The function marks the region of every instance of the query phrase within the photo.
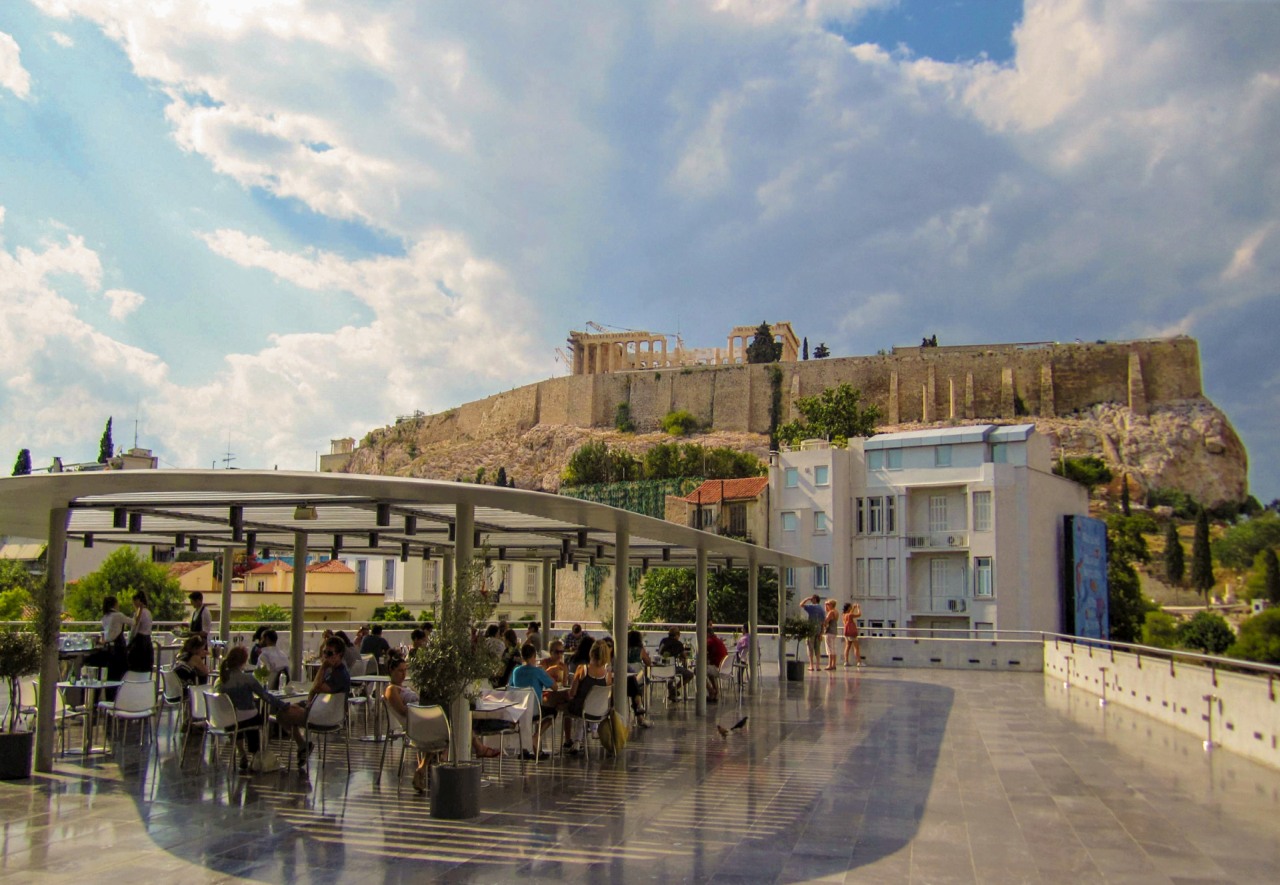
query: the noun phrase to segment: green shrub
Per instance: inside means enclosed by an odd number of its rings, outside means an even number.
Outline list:
[[[1177,619],[1165,612],[1158,610],[1154,610],[1146,613],[1142,631],[1142,644],[1156,648],[1171,649],[1176,647],[1178,641],[1177,632],[1178,624]]]
[[[386,605],[375,607],[371,616],[370,620],[374,622],[412,622],[414,618],[408,609],[399,603],[391,603]]]
[[[617,405],[615,413],[615,429],[624,433],[631,433],[635,431],[636,427],[631,415],[629,403],[622,402]]]
[[[1148,507],[1165,506],[1172,508],[1174,515],[1182,520],[1189,520],[1194,519],[1201,506],[1191,496],[1181,490],[1157,488],[1149,491],[1147,497],[1147,503]]]
[[[1245,620],[1242,624],[1236,641],[1227,652],[1230,657],[1262,663],[1280,664],[1280,608],[1271,608]]]
[[[700,425],[696,417],[686,410],[676,410],[669,413],[663,417],[661,424],[663,430],[671,436],[686,436],[697,431]]]
[[[1184,648],[1215,655],[1224,653],[1235,641],[1235,634],[1222,616],[1212,612],[1202,611],[1177,627],[1178,642]]]
[[[1066,458],[1054,467],[1054,472],[1085,486],[1092,492],[1094,487],[1110,482],[1112,478],[1112,473],[1103,460],[1092,455],[1079,458]]]

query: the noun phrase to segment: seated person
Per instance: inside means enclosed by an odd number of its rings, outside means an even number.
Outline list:
[[[206,684],[209,676],[208,655],[208,646],[202,634],[192,634],[186,639],[177,655],[172,669],[185,686]]]
[[[351,687],[351,676],[342,658],[348,645],[338,635],[327,641],[322,654],[322,664],[317,673],[306,702],[288,706],[277,713],[277,720],[283,725],[291,728],[293,738],[298,747],[298,762],[300,767],[306,767],[311,745],[306,743],[301,728],[306,722],[311,707],[317,695],[348,693]]]
[[[585,667],[576,674],[570,689],[564,735],[565,745],[571,754],[576,755],[581,749],[580,743],[571,740],[570,725],[571,717],[581,717],[583,712],[588,694],[613,684],[613,675],[608,665],[609,655],[607,645],[603,642],[592,642],[590,646],[589,660]]]
[[[289,667],[288,657],[277,647],[278,635],[274,629],[268,628],[260,638],[260,647],[258,665],[263,666],[272,672],[272,683],[276,681],[277,674],[287,671]]]
[[[365,636],[360,646],[360,655],[366,655],[373,654],[378,661],[384,661],[386,656],[391,650],[390,644],[383,636],[383,626],[379,624],[374,624],[371,629],[369,635]]]
[[[556,639],[549,644],[548,656],[541,661],[542,667],[558,686],[567,686],[569,682],[569,670],[564,658],[564,646],[562,640]]]
[[[652,663],[644,646],[642,634],[636,629],[627,632],[627,692],[639,727],[646,728],[652,726],[647,718],[642,699],[643,693],[640,677]]]
[[[578,649],[582,639],[590,636],[583,629],[580,624],[575,623],[568,634],[563,638],[563,646],[566,654],[572,657]]]
[[[550,695],[544,700],[542,692],[551,692],[555,689],[554,681],[537,663],[537,648],[532,642],[525,642],[521,648],[522,663],[514,669],[508,682],[509,688],[534,688],[534,697],[538,705],[534,716],[541,717],[546,709],[553,711],[567,702],[567,698]],[[524,748],[525,758],[533,758],[532,745],[529,739],[530,746]],[[522,743],[526,743],[526,737],[522,732]]]
[[[247,755],[242,749],[240,757],[240,771],[249,770],[252,755],[259,751],[261,734],[258,728],[264,724],[257,700],[261,699],[274,711],[283,711],[288,705],[271,695],[252,674],[244,671],[249,655],[244,646],[236,646],[230,650],[221,663],[216,691],[231,698],[240,727],[254,729],[244,733],[243,738],[248,750]]]
[[[658,653],[665,662],[668,658],[675,663],[676,672],[685,687],[694,677],[693,671],[689,668],[687,649],[680,637],[680,630],[676,627],[671,627],[668,632],[668,636],[659,642]],[[674,700],[676,696],[676,684],[671,681],[668,685],[668,700]]]

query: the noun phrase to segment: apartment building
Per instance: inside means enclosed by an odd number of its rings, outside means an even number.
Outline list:
[[[815,592],[841,601],[858,600],[864,629],[1056,630],[1060,629],[1064,516],[1088,514],[1088,494],[1082,486],[1052,474],[1051,443],[1030,424],[1009,426],[987,424],[878,435],[864,440],[851,440],[848,449],[832,448],[824,441],[808,441],[798,448],[776,453],[771,459],[773,547],[823,562],[809,574],[788,570],[782,578],[798,599]]]

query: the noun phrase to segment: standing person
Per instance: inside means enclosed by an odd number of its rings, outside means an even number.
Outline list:
[[[857,668],[863,666],[859,642],[859,633],[857,619],[861,617],[861,609],[859,603],[853,602],[844,604],[842,615],[842,622],[844,641],[843,664],[845,668],[849,667],[850,651],[854,653]]]
[[[743,624],[741,635],[735,643],[735,660],[745,666],[749,664],[752,639],[750,632],[749,624]]]
[[[723,642],[709,626],[704,646],[706,651],[708,665],[707,674],[707,703],[718,703],[720,666],[729,653]]]
[[[821,602],[818,594],[814,594],[801,601],[801,607],[804,613],[814,627],[814,634],[809,637],[808,641],[809,663],[808,670],[814,672],[819,670],[821,654],[821,638],[823,623],[825,619],[825,609]]]
[[[207,641],[212,631],[212,617],[208,607],[203,600],[203,593],[196,591],[189,594],[189,601],[192,607],[192,614],[189,624],[189,633],[200,633]]]
[[[120,680],[127,669],[127,648],[124,629],[133,627],[133,621],[118,610],[118,600],[113,596],[106,596],[103,600],[102,635],[103,647],[86,660],[93,666],[106,667],[108,674],[108,679],[112,681]]]
[[[833,598],[827,600],[824,607],[823,632],[826,653],[828,658],[828,665],[825,669],[829,671],[836,670],[839,617],[837,610],[837,601]]]
[[[383,624],[374,624],[370,630],[369,634],[363,638],[360,647],[360,655],[373,654],[378,662],[384,662],[391,649],[390,644],[383,635]]]
[[[154,648],[152,642],[152,616],[148,606],[147,597],[143,591],[136,591],[132,598],[134,609],[133,625],[126,653],[127,671],[151,673],[154,666]]]

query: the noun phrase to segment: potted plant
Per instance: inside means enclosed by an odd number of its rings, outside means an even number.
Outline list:
[[[803,681],[805,670],[804,662],[800,658],[800,646],[819,634],[820,626],[807,617],[788,617],[783,624],[784,645],[787,638],[796,641],[795,654],[787,655],[786,666],[787,681]]]
[[[0,632],[0,677],[7,681],[10,702],[3,724],[3,731],[0,735],[0,779],[10,780],[30,777],[35,734],[30,731],[19,731],[18,726],[21,715],[20,691],[19,686],[21,678],[40,671],[42,648],[40,638],[35,633],[10,630]]]
[[[477,682],[492,676],[500,661],[482,642],[473,642],[472,625],[487,621],[493,610],[494,604],[481,589],[481,566],[471,564],[459,569],[453,588],[444,588],[436,625],[429,643],[414,653],[409,662],[409,679],[418,691],[421,704],[443,706],[450,721],[453,736],[448,763],[435,767],[430,792],[432,817],[448,819],[464,819],[479,814],[480,765],[470,758],[470,704]]]

